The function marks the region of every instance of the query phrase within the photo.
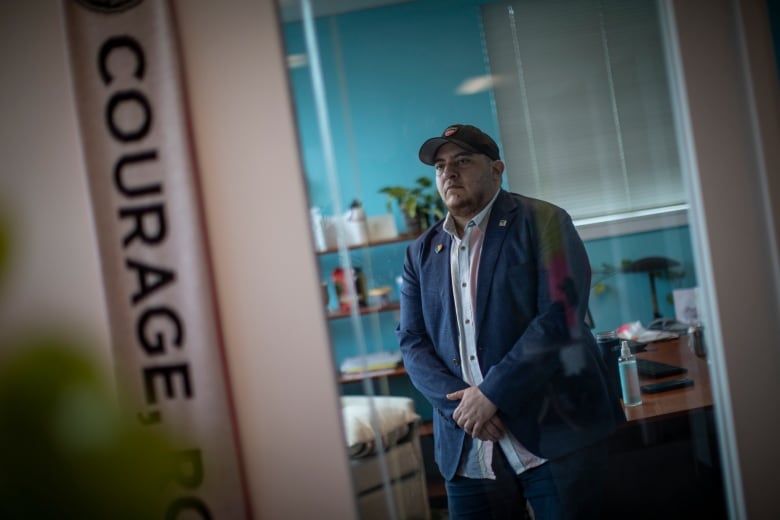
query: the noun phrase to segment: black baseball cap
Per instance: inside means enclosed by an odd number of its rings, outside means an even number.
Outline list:
[[[433,165],[437,151],[443,145],[447,143],[453,143],[470,152],[475,153],[483,154],[494,160],[500,159],[498,146],[493,139],[478,128],[471,125],[455,124],[446,128],[440,137],[430,138],[424,142],[419,151],[419,158],[424,164]]]

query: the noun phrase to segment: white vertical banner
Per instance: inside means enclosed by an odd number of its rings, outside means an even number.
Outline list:
[[[239,447],[213,288],[200,200],[197,170],[191,145],[174,22],[168,0],[63,0],[70,64],[100,255],[111,330],[113,354],[125,405],[142,428],[159,428],[174,432],[181,445],[171,487],[161,518],[248,518],[251,514],[242,471]]]

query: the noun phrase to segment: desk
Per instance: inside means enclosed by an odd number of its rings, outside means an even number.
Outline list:
[[[689,378],[694,381],[694,385],[690,387],[667,391],[656,394],[642,394],[642,405],[624,408],[628,421],[642,420],[688,412],[699,409],[711,408],[713,404],[710,382],[709,369],[706,359],[697,357],[687,346],[687,336],[679,339],[648,344],[646,351],[637,353],[636,357],[688,368],[688,373],[661,378],[650,378],[640,375],[640,384],[644,384],[680,378]]]
[[[408,374],[403,366],[398,366],[400,367],[386,369],[349,373],[346,374],[342,373],[339,376],[339,383],[344,383],[359,382],[368,379],[377,379],[383,377],[392,377],[403,376]]]
[[[626,518],[705,518],[727,520],[712,412],[713,404],[707,360],[695,356],[687,346],[687,336],[680,339],[649,344],[645,352],[638,353],[637,357],[685,367],[688,373],[664,378],[648,378],[640,376],[641,384],[685,377],[695,381],[691,387],[654,394],[642,394],[643,404],[633,407],[624,408],[628,422],[620,427],[610,439],[610,460],[608,470],[608,495],[601,520],[622,520]],[[444,484],[433,461],[433,443],[431,422],[422,424],[420,432],[427,472],[429,501],[437,507],[446,507]],[[340,383],[355,383],[367,378],[380,379],[404,376],[406,372],[402,366],[394,369],[345,375],[340,376]]]
[[[635,421],[668,415],[688,412],[693,410],[712,407],[713,403],[710,383],[709,370],[706,359],[697,357],[687,346],[687,336],[683,338],[649,344],[644,352],[636,353],[637,357],[688,368],[688,373],[662,378],[651,378],[640,375],[640,384],[644,384],[679,378],[691,378],[694,382],[694,386],[653,394],[642,394],[643,403],[637,406],[624,408],[628,421]],[[405,367],[401,366],[396,368],[339,375],[339,383],[358,382],[368,378],[396,377],[406,375]]]
[[[728,520],[725,503],[709,373],[707,360],[697,357],[688,347],[688,338],[684,336],[680,339],[649,344],[646,351],[637,353],[637,357],[688,368],[688,373],[661,378],[649,378],[640,375],[640,384],[687,377],[694,381],[694,386],[653,394],[642,394],[643,404],[624,408],[628,422],[620,426],[609,440],[610,452],[607,481],[608,494],[600,520],[622,520],[626,518],[701,518]]]

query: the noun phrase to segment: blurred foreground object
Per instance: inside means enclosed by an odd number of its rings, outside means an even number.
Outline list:
[[[9,268],[10,261],[11,231],[9,220],[0,206],[0,289],[6,273]]]
[[[45,337],[26,341],[10,350],[0,345],[0,352],[15,352],[12,356],[0,360],[0,519],[66,518],[137,519],[160,517],[164,507],[166,485],[171,479],[172,443],[119,417],[113,392],[96,366],[80,355],[78,346],[60,338]]]

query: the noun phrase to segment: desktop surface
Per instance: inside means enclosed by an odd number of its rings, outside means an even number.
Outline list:
[[[684,413],[694,410],[705,408],[711,408],[713,403],[707,359],[696,356],[689,348],[685,337],[680,339],[647,344],[643,351],[636,353],[637,360],[645,359],[681,368],[680,373],[670,375],[663,377],[656,377],[640,374],[640,385],[654,383],[682,378],[687,378],[693,380],[693,385],[681,388],[653,394],[642,394],[642,405],[624,407],[628,421],[634,421],[655,418],[666,415]]]

